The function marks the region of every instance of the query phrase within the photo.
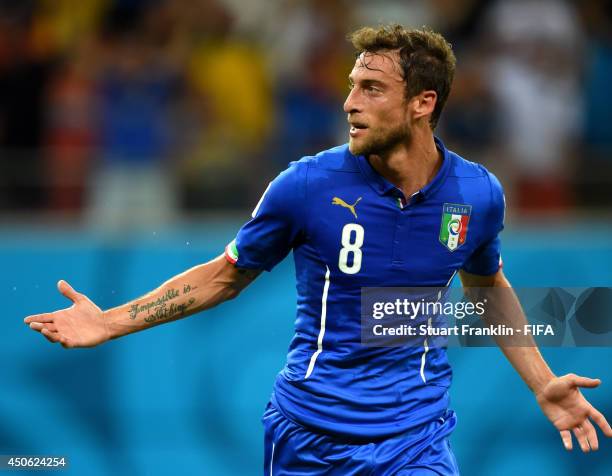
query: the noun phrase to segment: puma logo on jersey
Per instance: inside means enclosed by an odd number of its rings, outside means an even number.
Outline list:
[[[357,218],[357,214],[356,213],[355,208],[359,202],[362,198],[363,197],[359,197],[352,205],[346,203],[345,201],[338,197],[333,197],[332,202],[333,205],[338,205],[348,209],[353,214],[355,218]]]

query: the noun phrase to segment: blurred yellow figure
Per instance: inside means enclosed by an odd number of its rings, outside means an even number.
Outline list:
[[[210,112],[218,128],[225,130],[240,144],[247,148],[256,147],[264,142],[271,130],[273,109],[270,79],[267,74],[264,57],[260,51],[246,44],[230,39],[207,42],[196,48],[192,57],[189,72],[197,91],[210,101]]]

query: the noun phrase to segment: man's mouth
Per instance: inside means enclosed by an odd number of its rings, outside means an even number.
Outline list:
[[[350,123],[351,127],[350,126],[349,134],[353,137],[359,134],[360,131],[367,129],[366,125],[362,123],[358,123],[354,122],[356,123]]]

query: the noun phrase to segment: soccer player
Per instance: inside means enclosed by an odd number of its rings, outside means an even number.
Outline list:
[[[208,309],[236,296],[264,270],[269,271],[293,250],[298,292],[295,330],[284,369],[279,374],[263,418],[265,429],[265,475],[456,475],[459,471],[447,439],[456,425],[456,414],[448,408],[451,373],[444,347],[367,347],[361,344],[360,295],[363,286],[447,286],[458,271],[464,287],[511,287],[501,269],[499,232],[503,229],[504,201],[501,184],[488,170],[449,151],[433,133],[450,90],[456,62],[449,44],[437,32],[392,26],[362,28],[351,35],[358,56],[349,77],[350,90],[344,106],[350,126],[349,143],[294,162],[269,185],[248,221],[220,257],[175,276],[145,296],[105,312],[63,280],[58,283],[59,291],[74,303],[70,308],[24,319],[31,328],[67,348],[95,346],[112,339]],[[503,352],[534,394],[537,402],[559,432],[566,449],[572,449],[572,432],[584,452],[597,449],[598,441],[593,422],[610,438],[612,430],[604,417],[581,395],[580,387],[597,387],[601,381],[570,374],[557,378],[548,367],[536,347],[502,347]],[[523,314],[514,298],[509,314]]]

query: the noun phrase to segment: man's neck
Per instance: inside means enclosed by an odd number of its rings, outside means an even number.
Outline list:
[[[370,155],[368,159],[372,167],[383,177],[401,190],[407,199],[431,182],[439,170],[443,161],[442,153],[436,147],[432,133],[420,135],[413,135],[410,144],[401,144],[393,150],[384,155]]]

